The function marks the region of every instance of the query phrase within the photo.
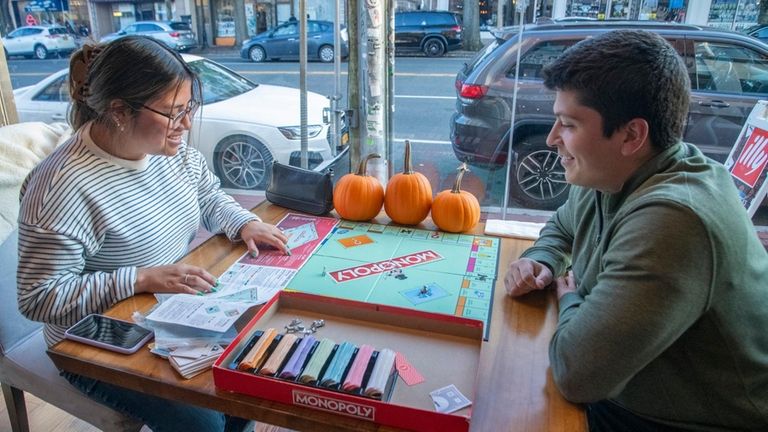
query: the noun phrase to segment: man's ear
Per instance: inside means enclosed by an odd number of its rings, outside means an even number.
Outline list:
[[[624,125],[625,136],[621,147],[622,155],[627,156],[635,155],[647,147],[650,147],[649,134],[649,126],[647,120],[640,118],[634,118]]]

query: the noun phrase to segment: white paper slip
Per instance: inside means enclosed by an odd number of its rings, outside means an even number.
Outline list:
[[[430,397],[432,398],[436,411],[443,413],[451,413],[471,405],[472,402],[468,399],[457,389],[455,385],[450,385],[430,392]]]
[[[545,224],[544,223],[491,219],[487,219],[485,227],[485,234],[498,236],[520,238],[530,240],[535,240],[539,238],[539,233]]]
[[[175,294],[150,313],[145,319],[152,321],[175,324],[220,332],[228,330],[231,326],[251,305],[237,302],[229,302],[208,298],[204,296],[196,296],[185,294]]]

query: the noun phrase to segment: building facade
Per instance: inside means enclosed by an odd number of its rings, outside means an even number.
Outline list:
[[[238,10],[236,0],[170,0],[164,1],[138,0],[12,0],[11,7],[17,27],[33,21],[37,23],[54,22],[68,25],[80,34],[84,25],[96,40],[104,35],[116,31],[138,20],[184,20],[192,23],[202,46],[227,45],[239,44],[235,30],[237,20],[245,20],[246,37],[259,33],[286,21],[298,12],[298,0],[244,0],[242,10]],[[741,30],[757,23],[760,0],[518,0],[529,2],[524,22],[532,22],[545,18],[577,17],[591,19],[618,19],[671,21],[712,26],[726,29]],[[479,0],[480,28],[489,28],[519,23],[519,15],[515,13],[516,0]],[[464,0],[396,0],[396,10],[448,10],[461,13]],[[306,9],[310,19],[333,20],[335,15],[335,0],[307,0]],[[343,17],[345,1],[341,1]]]

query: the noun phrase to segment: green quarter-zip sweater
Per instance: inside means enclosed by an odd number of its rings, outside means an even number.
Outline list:
[[[555,275],[562,275],[571,265],[578,292],[565,294],[560,300],[559,323],[550,345],[550,359],[554,380],[567,400],[585,403],[608,399],[639,415],[658,422],[699,430],[768,430],[768,257],[739,199],[728,171],[721,165],[704,157],[696,147],[680,143],[658,154],[639,169],[617,194],[608,194],[573,186],[568,201],[556,212],[541,232],[541,238],[522,255],[550,266]]]

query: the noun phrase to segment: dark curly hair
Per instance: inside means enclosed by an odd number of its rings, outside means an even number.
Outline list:
[[[658,149],[665,149],[679,141],[682,137],[684,123],[689,107],[690,83],[684,63],[673,47],[661,36],[647,31],[631,30],[615,30],[580,42],[567,50],[556,60],[544,69],[544,85],[551,90],[574,91],[581,104],[597,111],[603,117],[603,135],[609,137],[620,127],[634,118],[644,118],[648,123],[651,144]]]

